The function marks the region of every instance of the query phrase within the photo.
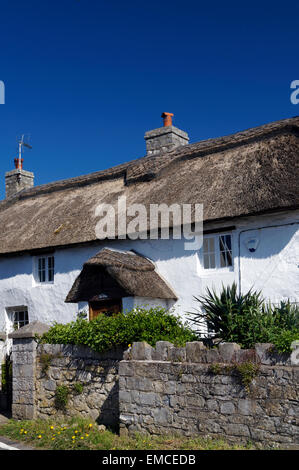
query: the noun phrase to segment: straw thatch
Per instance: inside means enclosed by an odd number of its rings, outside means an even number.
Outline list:
[[[166,299],[177,299],[176,295],[156,271],[153,262],[148,259],[133,252],[121,252],[108,249],[103,249],[85,263],[81,272],[75,281],[66,299],[66,302],[76,303],[82,301],[87,301],[103,299],[115,299],[129,296],[133,296]]]
[[[202,203],[204,207],[204,222],[219,220],[228,220],[237,217],[299,207],[298,171],[299,147],[299,117],[280,121],[221,138],[213,139],[180,147],[170,152],[154,156],[147,156],[113,168],[88,175],[57,182],[25,190],[13,197],[0,203],[0,254],[4,254],[78,244],[97,241],[95,227],[99,219],[95,217],[95,210],[99,203],[108,203],[114,205],[116,214],[118,197],[123,195],[127,196],[127,204],[140,203],[147,207],[151,204],[187,204]]]

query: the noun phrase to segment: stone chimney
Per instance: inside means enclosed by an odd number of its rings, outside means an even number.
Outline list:
[[[15,158],[14,163],[15,161],[15,169],[5,173],[5,180],[6,198],[13,196],[22,190],[30,188],[34,186],[34,173],[30,172],[23,169],[23,159]]]
[[[164,112],[161,116],[163,119],[163,127],[152,130],[146,132],[144,137],[146,142],[146,147],[147,155],[155,155],[164,152],[170,151],[177,147],[188,144],[189,142],[189,137],[187,133],[179,129],[172,125],[172,120],[173,114]]]

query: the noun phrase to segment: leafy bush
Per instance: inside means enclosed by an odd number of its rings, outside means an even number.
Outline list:
[[[154,347],[157,341],[162,340],[169,341],[179,346],[183,345],[188,341],[193,341],[197,339],[197,335],[192,330],[173,314],[162,308],[157,307],[149,309],[142,308],[138,308],[126,313],[121,313],[111,316],[99,315],[96,319],[89,321],[79,318],[75,321],[65,325],[56,323],[50,329],[47,333],[43,335],[41,342],[45,343],[60,344],[74,344],[87,346],[96,351],[101,352],[117,347],[126,347],[135,341],[145,341]]]
[[[57,409],[64,410],[66,409],[70,392],[67,386],[65,385],[61,385],[56,388],[55,397],[55,406]]]
[[[289,302],[281,302],[280,306],[273,306],[270,304],[265,304],[260,292],[249,291],[245,294],[238,294],[236,283],[231,286],[223,287],[221,292],[218,296],[215,291],[207,290],[207,296],[194,297],[200,304],[200,310],[188,313],[192,315],[189,319],[198,332],[202,331],[202,326],[207,326],[209,331],[213,332],[214,338],[229,342],[235,342],[244,348],[251,348],[255,343],[266,342],[270,342],[274,344],[278,352],[283,353],[289,353],[291,342],[299,338],[299,308],[290,304]]]

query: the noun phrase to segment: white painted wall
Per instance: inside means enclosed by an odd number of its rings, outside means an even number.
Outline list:
[[[234,269],[230,271],[220,269],[212,272],[203,269],[198,251],[184,251],[184,240],[114,240],[99,242],[97,246],[81,247],[55,250],[55,283],[47,285],[36,285],[33,275],[33,260],[29,255],[0,258],[0,332],[9,332],[10,326],[6,309],[10,307],[27,306],[30,321],[38,320],[50,324],[54,321],[65,323],[75,319],[79,309],[77,304],[66,304],[64,300],[85,261],[105,247],[123,250],[133,249],[153,260],[156,264],[158,272],[176,293],[179,299],[174,306],[176,313],[183,317],[197,305],[192,296],[204,294],[206,287],[220,289],[222,284],[241,283],[241,290],[246,291],[251,287],[262,289],[265,296],[277,302],[288,297],[299,303],[299,211],[271,216],[249,217],[233,222],[236,227],[233,236]],[[250,253],[246,247],[246,239],[253,234],[257,234],[260,241],[255,253]],[[150,299],[126,299],[122,305],[129,310],[132,306],[149,304]],[[210,229],[231,225],[231,222],[224,224],[211,224]],[[152,305],[165,305],[165,302],[154,300]]]

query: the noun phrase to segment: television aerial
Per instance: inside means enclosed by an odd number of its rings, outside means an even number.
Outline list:
[[[15,158],[15,165],[17,169],[22,169],[23,164],[23,160],[22,156],[23,154],[24,148],[32,149],[32,146],[28,143],[30,139],[30,137],[31,136],[27,135],[27,139],[25,134],[22,134],[20,138],[17,139],[18,147],[18,156],[19,157]]]

